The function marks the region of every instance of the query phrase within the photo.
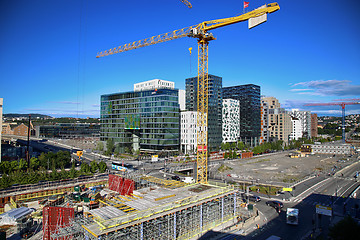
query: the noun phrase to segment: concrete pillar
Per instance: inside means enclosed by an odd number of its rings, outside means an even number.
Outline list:
[[[176,240],[176,211],[174,214],[174,237],[173,235],[174,239],[175,240]]]

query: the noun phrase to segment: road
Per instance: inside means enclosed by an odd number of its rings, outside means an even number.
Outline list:
[[[273,235],[279,236],[283,239],[301,239],[311,233],[312,229],[317,227],[322,229],[323,234],[327,234],[329,226],[334,217],[342,216],[346,213],[351,214],[355,214],[355,204],[360,205],[360,183],[353,178],[353,173],[360,170],[360,163],[356,162],[339,172],[333,176],[325,176],[321,175],[307,180],[296,185],[295,191],[289,202],[284,202],[284,207],[280,214],[279,214],[272,208],[265,205],[266,197],[263,197],[262,201],[255,204],[266,221],[261,224],[261,228],[242,238],[243,239],[250,239],[261,240]],[[293,207],[299,209],[299,225],[295,226],[286,224],[286,208]],[[316,213],[316,205],[327,206],[333,208],[333,217],[322,215],[320,218]],[[283,197],[277,196],[278,199]],[[227,239],[225,236],[223,239]]]

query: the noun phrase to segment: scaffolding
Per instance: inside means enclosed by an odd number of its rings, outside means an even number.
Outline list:
[[[187,189],[180,189],[179,192],[193,191],[193,196],[174,199],[177,194],[165,195],[170,197],[160,197],[163,204],[151,206],[151,202],[135,197],[137,200],[121,203],[135,209],[140,207],[140,200],[144,206],[150,204],[147,209],[122,214],[118,217],[104,220],[98,217],[94,217],[94,222],[83,226],[85,236],[81,236],[90,239],[137,239],[141,240],[146,239],[188,239],[200,236],[207,231],[224,223],[231,221],[236,224],[243,209],[241,206],[241,197],[237,190],[230,187],[220,187],[196,184],[195,186],[188,186]],[[112,203],[110,207],[115,207]],[[153,202],[157,200],[153,199]]]

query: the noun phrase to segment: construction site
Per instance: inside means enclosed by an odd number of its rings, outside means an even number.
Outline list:
[[[60,220],[59,213],[47,221],[48,215],[44,217],[44,239],[77,239],[114,239],[187,239],[196,238],[209,230],[226,223],[232,225],[237,224],[240,218],[245,219],[252,215],[241,206],[242,201],[238,192],[233,187],[197,184],[188,184],[172,180],[163,180],[152,177],[144,176],[137,179],[138,181],[128,179],[115,175],[109,175],[109,187],[101,190],[95,198],[93,204],[83,205],[82,214],[78,214],[64,225]],[[134,189],[134,185],[142,185],[140,189]],[[51,229],[49,234],[45,234],[45,229]],[[70,205],[76,203],[71,201]],[[45,238],[45,235],[51,237]]]
[[[20,232],[23,238],[40,239],[48,240],[53,239],[196,239],[209,230],[216,228],[220,230],[230,226],[234,227],[250,218],[254,215],[254,211],[247,209],[241,198],[241,194],[231,185],[207,184],[190,184],[179,181],[161,179],[145,175],[123,173],[121,174],[109,174],[107,179],[104,175],[95,182],[93,178],[88,182],[73,182],[66,184],[61,188],[54,186],[39,187],[35,193],[30,188],[31,194],[22,193],[12,194],[9,204],[12,209],[1,215],[0,221],[3,229],[10,235],[15,232]]]

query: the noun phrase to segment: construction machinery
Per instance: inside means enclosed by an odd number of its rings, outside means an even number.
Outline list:
[[[274,12],[280,9],[278,3],[272,3],[270,4],[264,5],[254,10],[238,16],[202,22],[202,23],[163,34],[126,44],[104,51],[98,53],[96,57],[98,58],[135,49],[185,37],[190,37],[197,38],[198,42],[198,73],[197,108],[197,182],[202,183],[207,183],[207,170],[208,146],[208,125],[207,127],[208,119],[208,46],[209,42],[216,39],[210,31],[222,27],[249,20],[249,29],[266,21],[267,14]]]
[[[305,104],[304,106],[341,106],[342,110],[342,139],[344,144],[345,142],[345,106],[348,105],[353,105],[360,104],[360,99],[348,99],[353,101],[345,102],[339,102],[321,103],[313,103]],[[342,100],[340,99],[336,100],[333,101],[335,101]]]

